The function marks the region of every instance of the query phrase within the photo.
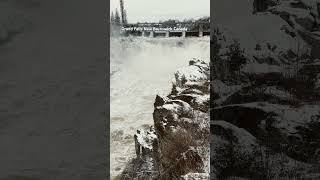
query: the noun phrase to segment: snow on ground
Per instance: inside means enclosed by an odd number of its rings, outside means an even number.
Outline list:
[[[215,14],[213,21],[216,25],[221,26],[228,30],[231,36],[238,40],[242,47],[246,49],[247,53],[252,54],[257,43],[268,43],[277,45],[279,51],[285,51],[288,49],[296,50],[298,41],[297,37],[293,38],[291,36],[280,30],[282,26],[283,27],[288,25],[281,17],[268,13],[260,13],[253,15],[253,0],[239,0],[235,1],[231,0],[225,0],[223,1],[216,1],[214,10]],[[298,42],[303,43],[302,40]],[[305,46],[302,43],[301,46]]]
[[[217,107],[216,109],[219,109],[225,107],[233,107],[231,106],[246,107],[256,109],[260,109],[267,113],[275,113],[276,115],[276,121],[274,125],[276,127],[282,131],[284,133],[288,135],[296,133],[297,131],[296,127],[305,125],[308,123],[312,122],[315,116],[319,114],[319,109],[320,109],[318,105],[304,105],[298,108],[294,108],[290,106],[286,105],[274,104],[262,102],[250,102],[252,103],[239,104],[235,104]]]

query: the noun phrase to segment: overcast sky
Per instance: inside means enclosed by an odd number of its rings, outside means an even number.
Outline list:
[[[124,5],[127,12],[128,18],[129,23],[142,22],[158,22],[159,20],[176,19],[182,20],[188,18],[197,18],[205,16],[210,16],[210,0],[124,0]],[[110,0],[110,11],[116,10],[116,8],[120,9],[119,0]]]

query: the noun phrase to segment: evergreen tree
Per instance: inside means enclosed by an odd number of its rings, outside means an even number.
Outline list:
[[[110,23],[113,24],[115,23],[115,17],[113,12],[111,12],[111,14]]]
[[[118,9],[116,9],[115,16],[115,24],[120,24],[121,22],[121,20],[119,14]]]

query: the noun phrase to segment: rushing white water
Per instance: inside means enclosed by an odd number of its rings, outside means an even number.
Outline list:
[[[194,58],[201,59],[208,62],[210,57],[210,48],[209,37],[193,38],[147,38],[138,37],[134,38],[111,38],[111,49],[110,68],[111,78],[110,82],[111,88],[111,120],[110,124],[111,134],[111,176],[114,177],[122,172],[126,165],[135,155],[133,134],[139,129],[147,125],[153,125],[153,120],[152,116],[153,110],[153,103],[157,94],[166,95],[170,92],[175,71],[179,68],[188,65],[188,61]]]

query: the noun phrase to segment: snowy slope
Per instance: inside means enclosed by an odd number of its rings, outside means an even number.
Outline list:
[[[216,1],[213,42],[211,74],[213,81],[211,81],[211,137],[215,140],[211,140],[211,178],[216,179],[224,178],[267,179],[283,179],[302,178],[319,179],[320,175],[317,170],[320,161],[319,152],[320,144],[319,140],[320,114],[319,102],[320,98],[319,83],[320,68],[318,64],[319,40],[319,17],[316,5],[319,1],[282,0],[278,1],[269,0],[260,2],[268,3],[263,10],[254,12],[253,1],[237,0]]]

